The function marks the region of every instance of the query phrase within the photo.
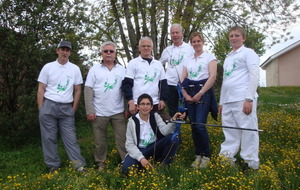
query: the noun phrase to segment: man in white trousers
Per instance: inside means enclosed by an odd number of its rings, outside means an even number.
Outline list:
[[[243,128],[258,129],[257,112],[256,113],[257,101],[258,96],[256,91],[259,83],[259,64],[260,60],[258,55],[251,49],[244,46],[244,42],[246,39],[246,32],[242,27],[236,26],[229,30],[229,40],[233,50],[230,52],[225,60],[223,67],[224,68],[223,81],[221,91],[219,113],[222,114],[222,125]],[[243,164],[252,169],[259,169],[259,159],[258,155],[259,145],[259,137],[258,132],[242,130],[222,129],[225,136],[225,140],[221,145],[221,149],[219,155],[226,159],[233,165],[236,160],[234,156],[240,151],[240,156],[246,162]]]

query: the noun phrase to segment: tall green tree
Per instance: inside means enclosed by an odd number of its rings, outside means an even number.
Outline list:
[[[53,61],[57,58],[55,51],[57,44],[63,39],[70,40],[74,48],[70,60],[78,65],[82,65],[84,58],[77,53],[83,48],[85,33],[84,23],[88,22],[85,12],[87,10],[84,0],[76,0],[72,3],[66,0],[50,1],[39,0],[35,1],[25,0],[1,0],[0,3],[0,98],[0,137],[18,145],[25,140],[39,133],[38,112],[36,102],[37,78],[40,70],[45,63]]]
[[[99,1],[94,5],[101,7],[90,13],[93,15],[101,15],[101,18],[96,16],[99,20],[99,26],[95,25],[95,32],[98,32],[96,41],[100,41],[107,38],[112,35],[112,39],[120,45],[127,60],[131,59],[139,54],[137,49],[138,41],[141,36],[150,36],[154,42],[154,56],[158,58],[165,47],[170,44],[168,32],[171,23],[181,23],[185,29],[184,34],[184,41],[188,41],[189,34],[194,31],[201,31],[212,43],[219,31],[226,30],[229,26],[238,25],[246,25],[266,35],[270,33],[269,37],[275,43],[282,40],[286,40],[289,36],[286,28],[292,23],[296,22],[299,15],[299,8],[300,2],[295,0],[266,0],[262,1],[236,0],[156,0],[111,0],[107,1]]]

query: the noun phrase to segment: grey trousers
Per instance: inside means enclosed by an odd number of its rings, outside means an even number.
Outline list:
[[[105,162],[107,155],[107,128],[109,123],[111,123],[113,129],[115,140],[117,150],[120,156],[121,160],[124,160],[125,156],[127,153],[125,146],[126,134],[126,127],[127,127],[125,118],[124,113],[114,115],[110,116],[97,116],[95,121],[92,122],[94,136],[95,146],[94,158],[96,163],[99,167],[101,167],[105,166]]]
[[[64,147],[68,156],[75,169],[86,165],[85,161],[81,154],[79,146],[77,142],[75,123],[74,111],[72,107],[72,103],[57,103],[51,100],[45,99],[41,108],[39,112],[39,117],[41,133],[42,141],[42,145],[45,163],[49,168],[54,167],[60,167],[60,158],[58,153],[58,149],[57,138],[59,132],[62,138]]]

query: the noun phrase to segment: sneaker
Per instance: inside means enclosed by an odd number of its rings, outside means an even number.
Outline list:
[[[249,168],[254,170],[258,170],[259,168],[259,162],[251,161],[247,162],[246,162]]]
[[[83,167],[79,167],[78,169],[77,167],[77,171],[85,173],[86,172],[88,171]]]
[[[201,162],[202,156],[197,155],[195,160],[192,162],[191,167],[196,168],[198,168],[199,167]]]
[[[230,158],[221,158],[220,164],[226,166],[226,165],[229,166],[227,165],[234,167],[235,165],[235,161]]]
[[[104,171],[105,166],[104,168],[104,166],[99,166],[96,170],[97,172],[101,172]]]
[[[49,173],[55,173],[58,169],[58,167],[51,167],[49,171]]]
[[[208,165],[210,161],[210,158],[208,157],[203,156],[201,160],[201,162],[199,166],[201,168],[206,168]]]

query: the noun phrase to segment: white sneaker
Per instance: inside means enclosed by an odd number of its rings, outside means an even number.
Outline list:
[[[203,156],[201,162],[199,166],[201,168],[206,168],[210,162],[210,158],[208,157]]]
[[[192,162],[191,167],[196,168],[198,168],[200,165],[202,158],[202,156],[197,155],[195,160]]]
[[[233,159],[226,157],[222,157],[220,163],[221,165],[228,166],[228,165],[232,167],[236,166],[235,165],[235,161]]]
[[[249,168],[251,169],[258,170],[259,168],[259,162],[251,161],[247,162],[245,163],[247,163]]]
[[[77,167],[77,171],[85,173],[86,172],[88,171],[83,167],[79,167],[78,169]]]
[[[105,167],[104,166],[100,166],[97,168],[97,172],[101,172],[104,171]]]

